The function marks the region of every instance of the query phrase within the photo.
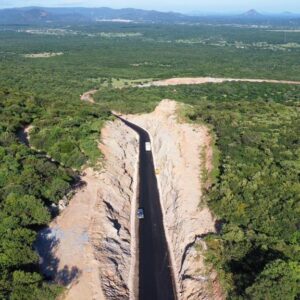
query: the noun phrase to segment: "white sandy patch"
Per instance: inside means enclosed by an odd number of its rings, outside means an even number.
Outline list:
[[[80,98],[82,101],[86,101],[91,103],[95,103],[94,98],[93,100],[93,95],[99,90],[94,89],[92,90],[91,90],[81,95]]]
[[[44,52],[42,53],[25,54],[24,53],[23,57],[28,58],[48,58],[58,56],[60,56],[64,54],[63,52],[55,52],[57,53],[51,52]]]
[[[45,247],[44,252],[41,244],[39,251],[44,260],[42,267],[43,271],[55,277],[58,282],[68,286],[68,290],[64,299],[68,300],[105,299],[101,287],[99,275],[99,262],[96,261],[93,254],[93,248],[90,241],[91,237],[89,232],[91,219],[94,213],[94,209],[98,199],[97,195],[99,187],[98,175],[90,169],[88,169],[82,179],[87,184],[84,188],[78,191],[71,201],[69,205],[50,225],[48,229],[46,229],[39,234],[39,239],[44,245],[48,245],[45,241],[46,238],[53,241],[54,247]],[[56,264],[52,262],[56,260]]]

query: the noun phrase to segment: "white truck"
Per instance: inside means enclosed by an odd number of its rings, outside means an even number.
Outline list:
[[[151,143],[150,142],[146,142],[145,145],[145,150],[147,151],[151,151]]]

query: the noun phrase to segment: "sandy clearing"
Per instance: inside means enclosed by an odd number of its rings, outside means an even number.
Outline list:
[[[291,29],[280,29],[276,30],[268,30],[266,31],[273,32],[285,32],[290,33],[288,32],[295,33],[300,33],[300,30],[298,29],[293,29],[295,30]]]
[[[60,56],[64,54],[63,52],[56,52],[58,53],[50,52],[44,52],[42,53],[28,54],[24,54],[23,57],[28,58],[48,58],[58,56]]]
[[[155,81],[149,82],[142,84],[134,85],[131,87],[137,87],[144,88],[154,86],[165,86],[188,85],[197,85],[209,83],[239,82],[260,83],[288,84],[291,85],[300,85],[300,81],[279,80],[265,79],[258,79],[236,78],[226,78],[204,77],[181,77],[173,78]],[[81,101],[86,101],[91,103],[95,103],[93,96],[98,90],[93,89],[87,92],[80,96]],[[137,66],[139,65],[134,65]]]
[[[98,90],[94,89],[92,90],[91,90],[81,95],[80,98],[82,101],[86,101],[91,103],[95,103],[93,96],[97,91],[98,93]]]
[[[289,84],[292,85],[300,85],[300,81],[275,80],[267,79],[258,79],[236,78],[224,78],[202,77],[194,77],[188,78],[182,77],[184,78],[172,78],[163,80],[155,81],[142,85],[138,86],[140,87],[161,86],[187,85],[211,83],[237,82],[263,83]]]

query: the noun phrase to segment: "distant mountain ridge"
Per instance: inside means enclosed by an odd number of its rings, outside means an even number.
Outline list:
[[[27,7],[23,8],[17,8],[0,10],[0,24],[23,24],[61,22],[93,22],[101,20],[111,20],[120,19],[129,20],[139,22],[172,22],[189,21],[194,19],[194,17],[184,15],[179,13],[169,12],[162,12],[151,10],[152,11],[131,8],[119,9],[113,9],[105,7],[99,8],[83,8],[79,7],[69,8],[53,8],[31,7]]]
[[[114,21],[154,23],[208,23],[216,23],[259,24],[270,24],[271,20],[282,18],[286,22],[281,25],[290,24],[296,25],[300,23],[299,15],[295,14],[278,14],[274,15],[258,13],[254,8],[242,14],[232,15],[202,15],[195,16],[172,12],[161,12],[153,10],[146,10],[129,8],[119,9],[114,9],[106,7],[96,8],[70,7],[55,8],[39,7],[26,7],[22,8],[0,9],[0,24],[5,25],[19,25],[42,24],[74,24],[90,22],[105,21]]]
[[[254,9],[252,9],[248,11],[243,14],[242,15],[242,16],[249,17],[262,17],[263,15],[256,10]]]

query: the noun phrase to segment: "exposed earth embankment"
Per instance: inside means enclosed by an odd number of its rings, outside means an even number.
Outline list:
[[[134,206],[135,192],[135,173],[138,155],[138,141],[135,133],[120,121],[107,123],[101,134],[101,140],[100,147],[105,157],[103,168],[100,173],[87,169],[82,179],[87,185],[78,192],[70,202],[69,206],[51,223],[49,227],[40,232],[37,243],[37,247],[42,259],[41,266],[43,271],[58,282],[68,287],[64,299],[70,300],[109,299],[129,299],[132,279],[135,271],[131,268],[132,257],[134,252],[131,230],[131,210]]]

